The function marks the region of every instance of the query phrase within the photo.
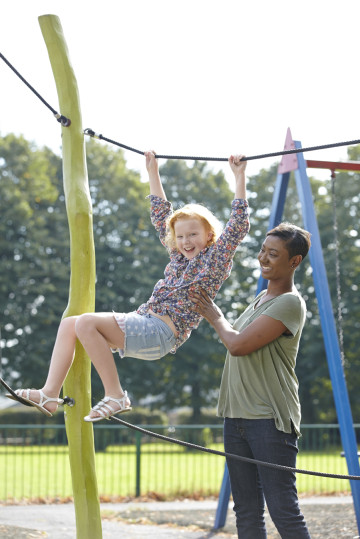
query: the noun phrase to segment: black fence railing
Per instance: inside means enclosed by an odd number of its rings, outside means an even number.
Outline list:
[[[202,452],[153,438],[123,427],[106,423],[94,426],[97,477],[99,494],[102,501],[150,495],[162,500],[178,496],[207,496],[218,495],[224,471],[224,457]],[[71,478],[65,429],[63,425],[0,425],[0,501],[7,502],[28,499],[33,501],[65,499],[72,496]],[[297,468],[333,474],[347,474],[346,460],[343,456],[338,424],[325,425],[303,425]],[[146,429],[223,452],[222,427],[215,425],[181,425],[171,426],[147,425]],[[301,495],[351,493],[349,480],[319,477],[310,475],[298,474],[297,479],[298,490]],[[355,427],[360,433],[360,424]]]

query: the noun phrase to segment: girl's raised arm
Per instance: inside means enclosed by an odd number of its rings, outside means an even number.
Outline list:
[[[247,161],[241,161],[241,158],[245,156],[241,155],[231,155],[229,158],[229,163],[235,177],[235,194],[234,198],[237,199],[237,198],[246,199],[246,177],[245,172]]]
[[[151,194],[167,200],[165,192],[162,185],[160,176],[159,171],[157,158],[156,160],[154,151],[146,151],[144,153],[146,160],[146,167],[149,175],[150,193]]]

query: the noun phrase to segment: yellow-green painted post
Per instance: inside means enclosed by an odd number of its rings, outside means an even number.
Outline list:
[[[71,273],[70,279],[69,302],[63,317],[94,311],[95,303],[95,254],[93,237],[92,210],[88,182],[84,138],[77,82],[69,59],[69,55],[62,28],[59,18],[54,15],[44,15],[39,17],[40,26],[47,48],[56,84],[61,114],[70,119],[72,124],[68,127],[62,127],[63,167],[63,179],[70,235]],[[91,384],[90,380],[91,364],[81,345],[76,345],[75,358],[64,385],[64,394],[75,399],[75,407],[66,409],[65,418],[66,430],[68,439],[78,539],[101,539],[102,535],[99,503],[95,467],[94,439],[92,425],[84,422],[83,418],[89,411],[91,404]]]

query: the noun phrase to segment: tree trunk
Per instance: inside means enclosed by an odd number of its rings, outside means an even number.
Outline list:
[[[64,313],[64,317],[93,311],[95,304],[95,256],[93,235],[91,202],[88,183],[84,138],[77,83],[69,58],[68,51],[59,18],[53,14],[39,17],[40,26],[46,44],[57,88],[61,113],[72,121],[70,127],[62,127],[63,161],[63,179],[70,233],[71,274],[68,306]],[[72,477],[78,539],[98,539],[102,537],[100,512],[95,469],[94,439],[92,425],[84,422],[83,417],[88,413],[91,406],[91,364],[79,342],[76,347],[74,362],[64,385],[64,393],[75,399],[75,406],[67,410],[65,416],[66,429],[69,445],[69,453]]]

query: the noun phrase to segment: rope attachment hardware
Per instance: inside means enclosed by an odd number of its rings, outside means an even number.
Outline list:
[[[62,114],[59,114],[57,111],[54,115],[58,122],[60,122],[63,127],[69,127],[70,124],[71,126],[71,120]]]
[[[102,135],[100,134],[96,134],[91,128],[87,128],[85,129],[84,130],[84,134],[96,139],[102,139]]]
[[[58,113],[54,113],[54,115],[58,122],[64,127],[69,127],[71,124],[71,120],[63,115],[62,115]]]

